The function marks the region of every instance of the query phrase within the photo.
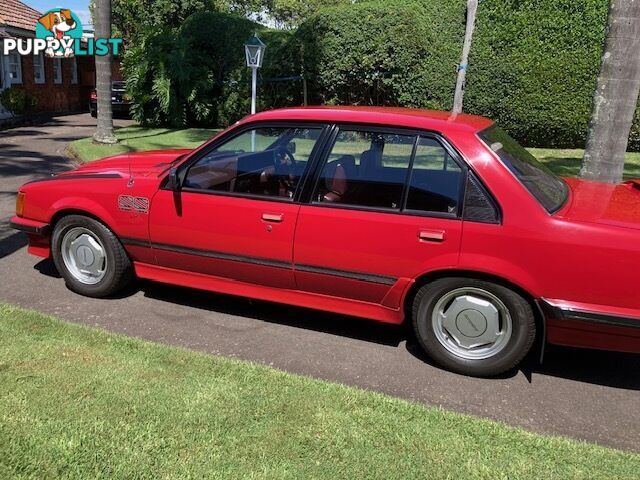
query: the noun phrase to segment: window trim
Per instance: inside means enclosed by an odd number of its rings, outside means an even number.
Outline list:
[[[23,66],[21,57],[17,51],[13,51],[6,56],[7,60],[7,68],[6,72],[9,78],[8,79],[9,86],[14,85],[18,85],[23,84],[23,75],[22,68]],[[17,64],[17,78],[12,80],[11,76],[11,66]],[[12,56],[13,57],[17,58],[17,62],[11,63]]]
[[[302,175],[293,199],[188,188],[182,187],[180,191],[210,195],[217,195],[265,201],[300,204],[307,206],[326,208],[341,208],[349,210],[444,219],[451,219],[474,222],[464,219],[464,200],[466,196],[466,182],[469,172],[473,174],[497,212],[499,224],[503,224],[503,211],[500,203],[481,177],[473,168],[468,161],[447,138],[442,132],[412,127],[393,126],[370,123],[358,123],[305,120],[269,120],[267,121],[251,121],[228,129],[201,146],[176,166],[179,180],[181,185],[190,166],[212,150],[245,131],[265,127],[322,127],[322,132],[312,152],[305,170]],[[463,171],[463,184],[460,190],[459,211],[455,214],[440,212],[430,212],[418,210],[397,210],[339,204],[313,203],[311,198],[325,158],[329,155],[340,128],[356,129],[360,128],[389,133],[412,134],[421,137],[433,138],[443,146],[451,158]],[[165,190],[169,177],[168,173],[161,183],[160,189]]]
[[[568,204],[571,194],[571,190],[568,184],[562,177],[555,175],[555,173],[551,172],[553,176],[561,182],[565,187],[565,195],[563,200],[559,205],[552,209],[548,209],[542,202],[508,166],[499,154],[491,149],[490,146],[483,137],[484,134],[491,129],[497,128],[503,130],[508,136],[508,132],[504,131],[500,126],[495,123],[493,123],[484,129],[477,132],[475,136],[485,149],[492,153],[499,162],[509,173],[548,215],[552,216],[564,208]]]
[[[435,213],[449,215],[462,219],[463,215],[464,201],[466,193],[466,183],[469,173],[469,169],[465,161],[459,160],[440,135],[422,135],[418,135],[413,153],[407,178],[405,185],[406,193],[403,199],[403,205],[401,211],[408,212],[416,212]],[[410,184],[413,174],[413,166],[417,149],[422,138],[428,138],[433,140],[440,144],[453,162],[460,168],[461,172],[460,183],[458,187],[459,196],[457,206],[457,210],[455,214],[446,212],[429,211],[412,209],[407,209],[406,206],[408,199]],[[447,171],[446,166],[449,158],[445,158],[443,171]]]
[[[62,66],[62,62],[60,58],[53,58],[52,65],[53,65],[52,69],[53,73],[53,83],[56,85],[61,85],[63,82]],[[56,65],[58,66],[57,71],[56,69]]]
[[[503,221],[503,212],[501,207],[492,193],[488,188],[485,183],[476,172],[469,168],[466,178],[465,185],[465,193],[463,202],[462,219],[467,222],[479,223],[487,225],[502,225]],[[478,187],[487,200],[492,206],[496,214],[496,222],[488,222],[472,219],[465,218],[466,191],[466,187],[470,177],[473,177]]]
[[[33,69],[34,79],[34,83],[39,85],[46,84],[45,60],[44,54],[41,51],[38,55],[34,55],[32,63]],[[41,75],[41,80],[39,81],[36,77],[36,57],[40,60],[39,68],[39,72]]]
[[[72,63],[71,80],[71,84],[73,85],[77,85],[78,83],[78,70],[77,57],[74,55],[75,56],[71,57]]]
[[[301,176],[293,196],[290,198],[262,195],[201,189],[190,187],[181,187],[180,192],[196,193],[241,198],[246,198],[254,200],[273,201],[280,203],[300,203],[300,196],[308,176],[308,171],[312,168],[320,146],[324,145],[326,135],[330,125],[325,122],[299,121],[260,121],[243,124],[214,139],[202,149],[179,165],[177,173],[182,186],[191,167],[210,152],[248,131],[263,128],[316,128],[320,130],[320,134],[310,154],[309,159]],[[161,184],[161,189],[165,190],[168,179],[168,174]]]
[[[463,206],[466,190],[466,180],[470,166],[457,151],[451,145],[441,133],[408,127],[383,125],[364,123],[351,123],[341,122],[334,123],[330,136],[326,139],[326,143],[314,167],[313,175],[308,183],[312,187],[307,189],[308,185],[305,185],[305,194],[302,199],[302,203],[311,206],[325,208],[344,208],[350,210],[438,218],[462,220]],[[404,183],[400,209],[344,204],[333,204],[314,201],[313,195],[317,188],[323,168],[331,152],[338,134],[343,130],[356,130],[386,134],[409,135],[415,136],[414,143],[406,178]],[[457,212],[453,213],[406,209],[406,204],[414,158],[420,138],[432,138],[442,146],[452,159],[461,169],[461,176]]]

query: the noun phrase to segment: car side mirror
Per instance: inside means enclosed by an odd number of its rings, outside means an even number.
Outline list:
[[[181,186],[180,184],[180,180],[177,172],[177,168],[173,167],[169,170],[169,174],[168,179],[166,184],[166,188],[173,191],[179,191]]]
[[[293,142],[289,142],[286,148],[287,152],[291,154],[295,154],[296,152],[296,143],[292,141]]]

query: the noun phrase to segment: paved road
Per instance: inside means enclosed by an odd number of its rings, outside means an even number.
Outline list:
[[[25,254],[23,236],[7,229],[6,222],[12,211],[15,192],[21,182],[68,166],[62,151],[67,141],[91,134],[95,122],[87,115],[60,117],[41,127],[29,127],[0,132],[0,235],[0,299],[60,316],[65,319],[160,342],[184,346],[202,351],[255,361],[293,372],[370,389],[415,401],[494,419],[535,431],[559,434],[640,452],[640,356],[556,348],[549,351],[542,367],[532,361],[522,370],[499,379],[485,380],[469,378],[446,372],[434,366],[420,354],[414,342],[404,329],[323,313],[142,282],[117,299],[101,300],[81,297],[67,290],[50,263]]]

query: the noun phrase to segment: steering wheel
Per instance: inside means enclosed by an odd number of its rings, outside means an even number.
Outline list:
[[[281,157],[283,159],[287,158],[289,161],[288,166],[290,167],[290,171],[293,171],[293,167],[297,166],[295,158],[291,152],[285,147],[280,147],[274,150],[274,165],[277,172],[282,172],[282,167],[286,165],[280,162]]]

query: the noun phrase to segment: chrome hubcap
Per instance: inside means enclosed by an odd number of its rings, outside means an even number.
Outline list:
[[[98,283],[105,275],[107,267],[107,259],[104,246],[98,237],[91,231],[83,227],[75,227],[66,232],[62,240],[61,247],[62,258],[67,269],[75,279],[85,284],[90,285]]]
[[[512,333],[512,321],[508,309],[500,299],[491,293],[483,289],[472,287],[465,287],[449,292],[439,299],[434,308],[432,315],[432,325],[437,339],[448,351],[459,357],[472,360],[486,359],[495,355],[502,350],[508,343]]]

